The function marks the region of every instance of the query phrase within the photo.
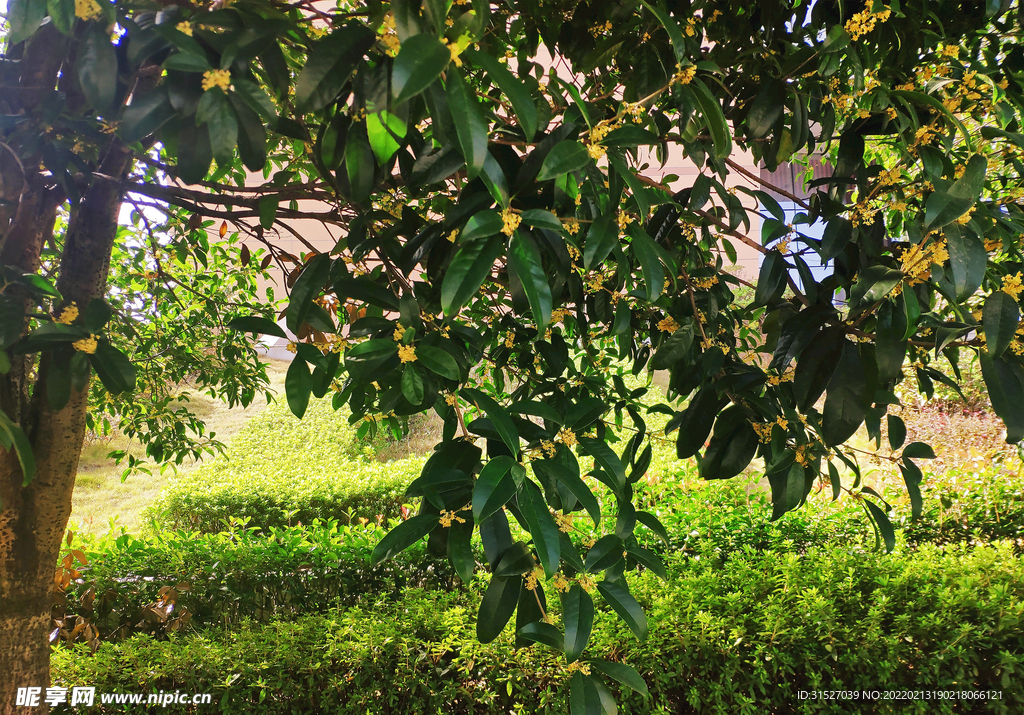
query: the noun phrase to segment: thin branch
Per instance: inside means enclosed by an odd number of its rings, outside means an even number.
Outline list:
[[[795,195],[783,189],[768,182],[749,171],[737,163],[727,157],[724,162],[731,168],[772,191],[788,198],[807,210],[811,210],[811,207],[804,201]]]

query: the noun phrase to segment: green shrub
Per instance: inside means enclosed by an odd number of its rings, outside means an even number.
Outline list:
[[[1017,685],[1024,674],[1024,563],[1004,544],[974,548],[924,546],[914,553],[902,551],[889,556],[811,549],[804,556],[740,549],[723,561],[703,554],[671,557],[667,584],[648,573],[631,578],[634,593],[652,617],[648,640],[638,643],[599,600],[592,656],[631,663],[647,679],[651,698],[622,692],[619,703],[623,713],[1015,713],[1024,709],[1024,692]],[[159,691],[211,692],[224,713],[532,713],[565,713],[566,670],[558,654],[543,647],[514,650],[511,626],[492,644],[479,645],[473,631],[479,588],[448,591],[409,590],[400,602],[389,601],[265,624],[249,623],[232,631],[210,630],[157,641],[147,636],[102,645],[93,658],[84,647],[53,651],[53,683],[68,686],[90,683],[100,692]],[[799,700],[800,690],[1001,690],[1001,701],[941,700],[848,702]]]
[[[152,512],[154,522],[206,532],[220,531],[230,517],[247,518],[252,526],[275,527],[334,518],[346,524],[358,519],[394,518],[399,515],[405,489],[418,475],[426,458],[414,457],[383,463],[372,458],[373,448],[364,450],[345,418],[346,412],[336,412],[328,399],[311,401],[305,417],[301,421],[292,416],[281,400],[253,418],[231,443],[228,454],[182,478],[172,479]]]

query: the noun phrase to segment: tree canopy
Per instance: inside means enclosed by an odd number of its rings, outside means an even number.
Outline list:
[[[880,445],[882,419],[915,514],[921,510],[919,461],[934,455],[924,443],[906,444],[897,388],[930,394],[936,381],[955,387],[960,353],[974,351],[1009,444],[1024,440],[1024,328],[1020,327],[1024,60],[1019,2],[869,1],[862,8],[836,2],[488,2],[484,0],[317,3],[219,0],[211,4],[134,0],[10,0],[0,122],[0,287],[0,445],[16,457],[0,490],[9,515],[33,480],[43,421],[64,413],[95,372],[104,389],[92,398],[146,441],[157,462],[212,447],[196,420],[187,431],[159,385],[196,374],[205,387],[247,404],[266,384],[250,336],[297,336],[286,382],[287,402],[301,417],[311,396],[333,395],[367,431],[407,429],[409,416],[433,409],[445,422],[443,439],[407,493],[423,506],[382,540],[373,558],[386,558],[424,537],[469,581],[476,569],[470,543],[479,528],[491,575],[477,621],[480,640],[493,640],[515,615],[516,639],[560,649],[570,665],[572,713],[614,712],[606,681],[645,690],[632,668],[588,657],[586,649],[598,595],[642,639],[648,626],[625,575],[636,566],[661,571],[659,558],[636,541],[637,528],[664,533],[656,517],[634,505],[635,487],[652,457],[644,409],[621,371],[668,370],[668,428],[680,458],[695,457],[706,479],[729,479],[763,458],[776,519],[803,502],[818,479],[858,497],[882,541],[894,543],[886,503],[859,480],[858,451],[846,444],[862,424]],[[831,172],[810,182],[793,219],[774,197],[781,191],[742,168],[742,151],[767,168],[821,161]],[[336,228],[337,246],[289,253],[279,246],[301,219]],[[676,191],[650,174],[678,150],[701,171],[692,185]],[[287,307],[256,293],[256,278],[276,266],[287,276]],[[764,255],[756,281],[726,270],[740,242]],[[578,511],[606,527],[596,544],[574,542],[569,517]],[[104,263],[81,282],[83,256],[94,247],[115,263],[110,281]],[[562,600],[562,626],[548,616],[545,589]],[[134,204],[133,225],[117,227],[122,204]],[[510,515],[531,541],[512,543]],[[825,277],[810,270],[810,256],[830,266]],[[144,402],[130,392],[142,377]],[[598,481],[614,498],[594,497]]]

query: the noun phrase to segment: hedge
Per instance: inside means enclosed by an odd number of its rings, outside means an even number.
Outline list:
[[[888,555],[812,548],[802,555],[758,551],[748,546],[726,556],[710,548],[699,554],[671,556],[667,584],[646,573],[631,577],[632,589],[651,617],[651,631],[645,643],[634,640],[605,606],[600,608],[591,655],[637,666],[652,690],[647,700],[629,691],[620,694],[621,713],[947,713],[970,712],[1014,713],[1024,711],[1024,690],[1018,685],[1024,673],[1024,564],[1007,543],[974,547],[926,545]],[[480,578],[471,587],[449,590],[409,589],[402,598],[262,624],[249,621],[229,630],[208,629],[159,641],[145,635],[102,645],[92,658],[84,648],[56,648],[52,658],[55,685],[95,685],[99,692],[159,691],[211,692],[224,713],[345,713],[360,714],[566,712],[564,661],[543,647],[514,650],[511,626],[493,643],[481,646],[474,637]],[[800,690],[905,690],[1001,690],[1002,699],[988,702],[939,700],[850,702],[800,700]]]

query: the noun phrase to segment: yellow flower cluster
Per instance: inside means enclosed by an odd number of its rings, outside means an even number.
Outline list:
[[[619,128],[619,124],[611,120],[603,120],[591,129],[589,133],[590,140],[593,144],[601,141],[611,132]],[[580,198],[578,194],[576,198]],[[578,201],[576,205],[580,205]]]
[[[695,78],[696,72],[696,67],[692,65],[686,67],[682,67],[681,64],[677,63],[677,71],[673,76],[672,83],[684,85],[689,84]]]
[[[418,359],[416,355],[414,346],[410,345],[399,346],[398,353],[399,358],[402,363],[406,363],[415,361]]]
[[[72,302],[64,308],[58,318],[57,317],[55,322],[66,325],[71,325],[77,318],[79,314],[79,310],[75,302]]]
[[[899,183],[901,176],[900,168],[894,167],[893,169],[883,170],[879,176],[879,182],[881,186],[891,186]]]
[[[81,352],[88,354],[95,354],[97,347],[97,341],[95,335],[90,334],[88,337],[71,343],[75,350]]]
[[[577,582],[587,593],[593,593],[596,589],[596,583],[591,576],[585,574],[578,577]]]
[[[191,22],[185,21],[177,23],[176,27],[179,31],[188,36],[193,37],[193,26]]]
[[[806,466],[810,460],[810,452],[814,443],[814,442],[802,444],[797,446],[795,452],[795,462],[803,466]]]
[[[780,416],[774,422],[760,423],[751,422],[752,426],[755,432],[758,436],[760,442],[768,444],[771,440],[771,434],[773,429],[776,425],[780,427],[784,430],[788,428],[788,421]]]
[[[571,673],[578,671],[585,675],[591,675],[591,670],[589,665],[580,661],[575,661],[568,664],[566,668],[566,673]]]
[[[447,528],[451,526],[453,522],[466,523],[466,519],[459,517],[455,511],[442,511],[439,517],[439,522],[441,526]]]
[[[526,583],[525,586],[527,590],[536,590],[538,583],[538,579],[542,577],[544,573],[542,568],[538,566],[531,571],[523,574],[526,579]]]
[[[1024,289],[1024,283],[1022,283],[1024,276],[1020,271],[1015,275],[1008,275],[1003,278],[1001,291],[1013,297],[1015,301],[1019,299],[1019,295]]]
[[[878,209],[869,205],[866,201],[861,201],[854,205],[851,210],[850,219],[851,223],[855,226],[862,224],[872,223],[875,215],[878,211]]]
[[[554,457],[557,452],[557,447],[552,441],[548,440],[541,440],[541,449],[545,455],[549,458]]]
[[[445,396],[446,405],[453,406],[457,403],[457,398],[456,394],[452,393],[447,393]]]
[[[908,285],[914,285],[923,281],[925,276],[929,271],[932,263],[943,264],[949,256],[945,241],[936,241],[923,250],[920,244],[916,244],[904,252],[901,258],[901,271],[909,277]]]
[[[506,336],[504,343],[506,348],[512,348],[514,345],[515,337],[514,333],[510,331]]]
[[[769,385],[776,386],[784,382],[789,382],[793,381],[795,374],[795,370],[791,368],[780,375],[770,375],[766,378]]]
[[[521,222],[521,217],[513,212],[511,208],[505,208],[502,212],[501,216],[503,223],[502,233],[511,237],[518,228]]]
[[[984,241],[984,247],[986,252],[990,253],[1002,250],[1002,241],[993,239],[986,238]]]
[[[563,227],[565,231],[571,235],[575,235],[579,233],[580,229],[580,225],[577,219],[573,218],[563,220]],[[566,247],[570,249],[570,253],[574,250],[573,246]]]
[[[406,328],[400,324],[396,326],[393,335],[393,340],[397,342],[401,341],[406,331]]]
[[[695,19],[691,17],[687,21],[687,23],[684,29],[685,34],[689,37],[694,37],[696,32],[695,28],[696,24]]]
[[[556,572],[552,580],[553,585],[556,590],[563,593],[567,592],[571,589],[572,582],[565,577],[561,572]]]
[[[665,316],[657,325],[658,330],[665,332],[672,333],[679,329],[680,325],[676,321],[673,316]]]
[[[458,229],[454,229],[456,230],[451,231],[447,238],[449,242],[454,243],[457,237],[459,232]]]
[[[553,515],[554,521],[558,524],[560,532],[569,533],[572,528],[573,514],[565,514],[565,515],[555,512]]]
[[[890,18],[891,11],[888,7],[877,13],[870,11],[874,0],[867,0],[865,11],[856,14],[846,23],[845,28],[853,41],[857,41],[862,36],[869,33],[874,30],[876,23],[880,22],[884,23]]]
[[[595,26],[590,29],[590,34],[596,38],[600,33],[605,32],[611,32],[613,29],[613,24],[610,20],[603,23],[605,24]]]
[[[387,54],[392,57],[397,56],[400,46],[400,42],[396,32],[395,23],[393,13],[389,11],[385,16],[382,28],[384,31],[381,40],[385,46]]]
[[[639,121],[644,113],[646,112],[646,108],[640,103],[623,102],[622,111],[634,121]]]
[[[98,18],[102,13],[102,9],[96,0],[75,0],[75,16],[85,21],[89,21]]]
[[[596,144],[590,144],[588,147],[588,152],[590,157],[596,161],[605,156],[606,154],[606,148],[600,145]]]
[[[691,281],[694,287],[700,290],[709,290],[714,285],[718,284],[719,281],[717,276],[713,276],[706,278],[692,278]]]
[[[625,230],[627,226],[633,222],[634,218],[629,214],[623,211],[620,211],[617,216],[617,223],[620,230],[621,231]]]
[[[230,71],[226,69],[215,69],[204,72],[202,83],[202,89],[204,92],[216,88],[226,91],[231,88],[231,82]]]
[[[574,431],[569,428],[563,428],[558,432],[558,437],[562,443],[569,447],[571,447],[579,443]]]

